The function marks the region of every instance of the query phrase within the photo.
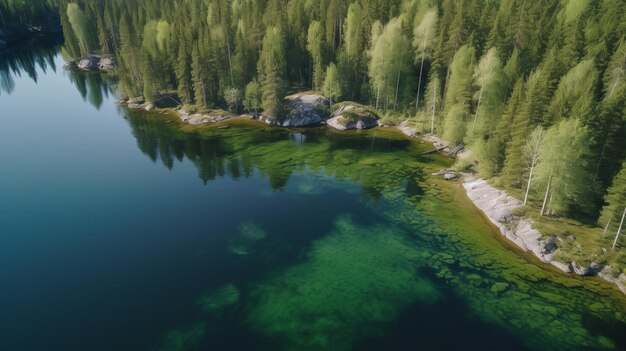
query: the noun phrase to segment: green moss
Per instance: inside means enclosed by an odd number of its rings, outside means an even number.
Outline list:
[[[498,295],[505,291],[509,288],[509,284],[508,283],[498,282],[496,283],[495,283],[491,286],[490,291],[495,294]]]

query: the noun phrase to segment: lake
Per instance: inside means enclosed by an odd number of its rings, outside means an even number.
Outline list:
[[[388,129],[342,133],[323,128],[291,130],[274,128],[245,120],[231,121],[229,129],[185,126],[168,114],[130,111],[116,104],[114,78],[100,75],[65,72],[58,46],[52,45],[2,53],[0,66],[0,349],[9,351],[202,350],[594,350],[626,349],[626,297],[606,282],[567,275],[541,263],[507,243],[466,196],[460,183],[434,179],[430,174],[452,164],[444,156],[417,156],[432,147]]]

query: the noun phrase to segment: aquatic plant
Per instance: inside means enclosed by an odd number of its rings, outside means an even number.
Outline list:
[[[433,303],[438,299],[438,292],[428,280],[415,274],[421,256],[405,244],[400,234],[388,227],[363,227],[356,224],[348,217],[340,217],[336,220],[334,232],[314,243],[305,262],[276,273],[273,279],[256,285],[252,291],[253,298],[249,320],[255,329],[265,334],[285,341],[283,346],[289,350],[348,350],[356,340],[382,332],[381,323],[389,323],[405,308],[416,302]]]
[[[198,304],[202,312],[207,313],[212,313],[219,312],[226,308],[235,304],[239,301],[240,295],[239,289],[234,284],[227,284],[209,292],[198,300]]]
[[[154,350],[157,351],[186,351],[194,349],[199,344],[206,332],[206,323],[200,322],[192,326],[186,327],[168,332],[163,338],[163,339]]]

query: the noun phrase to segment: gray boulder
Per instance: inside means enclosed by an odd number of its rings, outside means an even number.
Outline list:
[[[277,121],[276,123],[284,127],[301,127],[320,124],[322,122],[328,117],[323,109],[329,105],[329,99],[321,95],[313,94],[296,94],[286,98],[288,102],[287,104],[288,110],[286,117],[281,121]]]
[[[85,71],[95,71],[99,70],[100,62],[100,57],[96,55],[89,55],[79,60],[77,64],[78,69]]]
[[[361,105],[353,103],[346,103],[334,112],[329,120],[326,121],[326,124],[331,127],[340,130],[349,130],[358,129],[360,130],[373,128],[379,125],[379,119],[377,115],[370,110]]]
[[[444,174],[444,179],[447,180],[454,180],[458,178],[458,176],[454,173],[448,173]]]
[[[571,262],[572,270],[577,274],[583,276],[594,276],[598,274],[603,268],[603,266],[595,262],[591,262],[588,266],[579,266],[575,261]]]
[[[114,70],[116,66],[115,63],[114,59],[111,57],[102,57],[100,60],[98,68],[102,71],[110,71]]]

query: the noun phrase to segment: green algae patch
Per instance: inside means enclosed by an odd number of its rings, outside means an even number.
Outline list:
[[[337,219],[333,230],[315,241],[296,248],[301,254],[296,262],[280,263],[244,288],[246,322],[256,332],[278,345],[276,350],[348,350],[367,337],[383,333],[386,325],[409,307],[446,298],[421,272],[430,271],[438,286],[444,286],[464,301],[471,316],[516,337],[532,350],[563,350],[612,349],[619,337],[607,329],[596,330],[587,321],[591,317],[620,326],[625,323],[626,298],[605,283],[569,276],[541,263],[506,240],[471,202],[460,185],[424,175],[449,167],[450,161],[437,154],[427,158],[415,156],[429,146],[417,144],[386,128],[356,133],[337,133],[318,128],[305,131],[306,142],[294,142],[293,132],[241,121],[232,121],[233,128],[222,130],[206,127],[183,131],[170,124],[163,130],[141,126],[136,133],[143,151],[153,159],[161,156],[166,166],[174,159],[189,158],[197,167],[201,179],[206,182],[219,177],[249,177],[256,172],[267,181],[270,195],[282,192],[305,199],[339,190],[362,194],[361,199],[379,224],[364,226],[343,216]],[[269,243],[245,232],[257,233],[256,223],[243,221],[229,241],[231,253],[244,255]]]
[[[219,312],[238,303],[241,294],[239,289],[234,284],[228,284],[211,291],[202,297],[197,301],[202,313],[214,313]]]
[[[206,323],[200,322],[192,326],[171,331],[167,333],[157,347],[154,348],[154,351],[186,351],[195,349],[197,345],[201,342],[206,332]]]
[[[314,243],[305,262],[276,273],[273,278],[254,287],[249,321],[255,329],[268,336],[284,341],[284,350],[347,350],[358,340],[382,331],[381,326],[394,320],[403,309],[415,303],[434,303],[438,298],[438,292],[428,280],[417,275],[415,269],[421,256],[405,242],[393,229],[386,227],[362,227],[355,224],[347,217],[341,217],[336,220],[334,231],[326,237]]]

